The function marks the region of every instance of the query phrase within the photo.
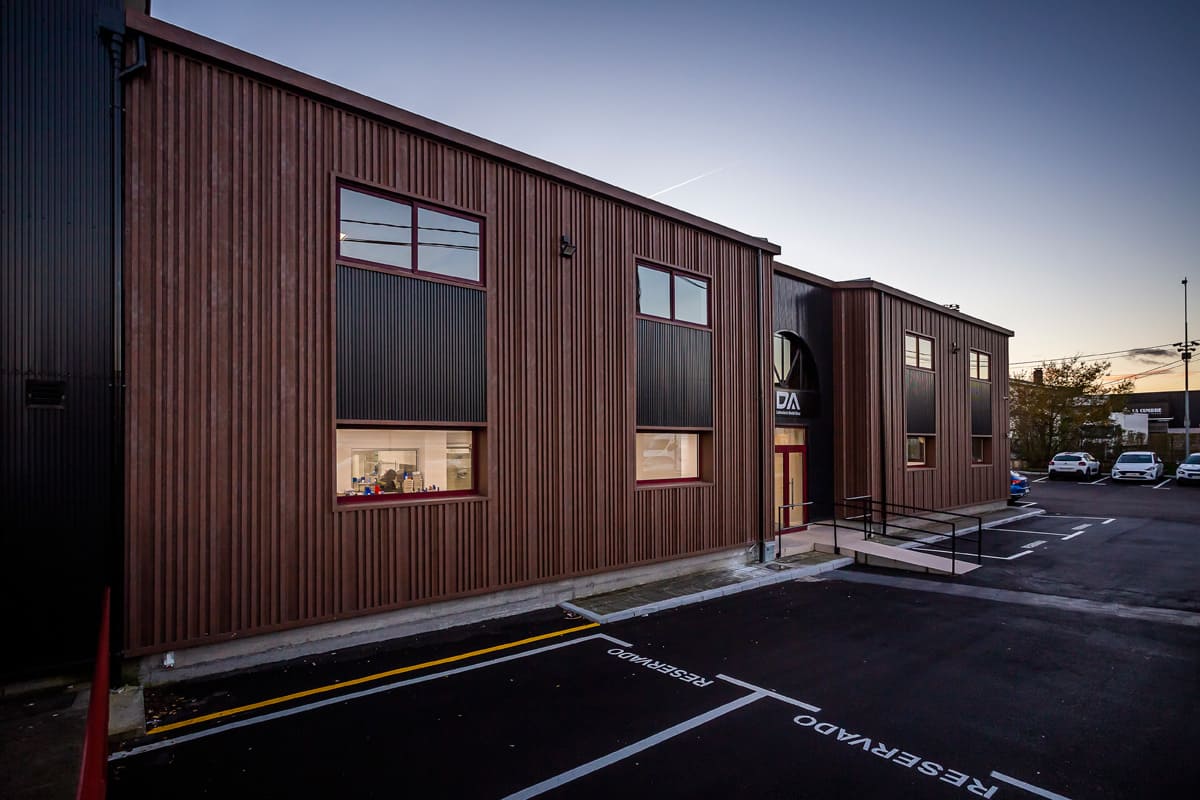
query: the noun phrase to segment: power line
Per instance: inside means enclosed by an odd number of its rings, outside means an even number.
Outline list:
[[[1139,351],[1157,349],[1166,349],[1172,347],[1172,343],[1163,343],[1165,344],[1151,346],[1130,348],[1123,350],[1092,354],[1054,358],[1047,358],[1024,361],[1010,362],[1009,366],[1018,366],[1068,360],[1072,358],[1076,358],[1083,360],[1108,356],[1130,354]]]
[[[1107,381],[1103,381],[1100,385],[1106,385],[1119,382],[1126,380],[1135,380],[1142,377],[1147,377],[1156,374],[1160,374],[1171,371],[1183,363],[1182,358],[1168,364],[1151,368],[1143,372],[1127,376],[1111,379]]]

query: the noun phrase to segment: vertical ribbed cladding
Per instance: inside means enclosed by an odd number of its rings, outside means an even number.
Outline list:
[[[713,396],[712,369],[712,332],[639,318],[637,324],[637,425],[651,427],[706,428],[712,426],[712,400]]]
[[[486,297],[484,291],[340,265],[337,270],[337,396],[336,411],[338,419],[482,422],[486,421]]]
[[[110,532],[111,462],[111,234],[112,188],[111,81],[107,43],[96,28],[96,13],[121,8],[118,1],[82,0],[69,3],[6,2],[0,5],[0,119],[4,129],[0,151],[0,242],[4,256],[0,286],[0,493],[6,513],[1,535],[0,583],[9,642],[21,655],[0,667],[0,676],[14,676],[88,660],[94,651],[99,599]],[[61,408],[27,407],[25,380],[40,379],[63,383],[66,398]]]
[[[1001,332],[876,289],[852,288],[835,290],[835,361],[838,371],[836,406],[837,495],[843,497],[870,494],[879,500],[884,494],[879,475],[882,462],[888,501],[925,507],[950,508],[1007,499],[1008,429],[1008,337]],[[905,463],[905,436],[914,426],[935,432],[936,465],[932,468],[908,468]],[[920,373],[904,367],[904,335],[908,330],[934,339],[934,373]],[[991,465],[971,464],[971,436],[986,414],[993,441]],[[991,382],[980,382],[969,379],[969,352],[972,348],[990,354]],[[880,412],[878,365],[882,364],[883,408]],[[877,324],[882,303],[882,355]],[[884,425],[882,443],[877,425]],[[919,396],[919,406],[909,401]]]
[[[749,354],[755,335],[755,249],[630,206],[152,43],[150,73],[129,86],[128,227],[130,401],[128,411],[128,647],[141,653],[738,546],[756,538],[758,453],[755,408],[763,375]],[[336,306],[334,185],[342,178],[484,217],[485,288],[471,291],[486,311],[476,338],[486,370],[481,496],[371,508],[338,509],[333,498],[335,385],[352,366],[335,339],[348,311]],[[711,420],[716,451],[712,484],[637,490],[633,462],[638,358],[634,281],[636,258],[685,267],[712,279]],[[470,369],[445,350],[422,361],[429,370]],[[384,275],[400,292],[417,291],[417,279]],[[577,244],[573,258],[559,254],[564,232]]]

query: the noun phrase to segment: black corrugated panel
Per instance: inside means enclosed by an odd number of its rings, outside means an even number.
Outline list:
[[[712,335],[710,331],[639,319],[637,351],[637,425],[647,427],[710,427],[712,423],[713,392],[712,379]]]
[[[970,382],[971,424],[971,432],[973,436],[992,436],[992,383],[973,379]]]
[[[337,413],[339,419],[409,421],[486,422],[486,294],[481,290],[344,266],[337,271]]]
[[[120,21],[122,4],[119,0],[42,3],[34,0],[8,0],[0,5],[0,122],[4,127],[0,150],[0,431],[0,500],[6,516],[0,528],[0,595],[11,656],[0,669],[0,677],[34,673],[86,661],[94,651],[100,587],[110,534],[110,497],[114,489],[111,462],[111,195],[112,191],[111,74],[106,43],[96,30],[97,13]]]
[[[906,428],[907,434],[936,435],[936,401],[935,372],[911,368],[905,368],[904,373]]]
[[[807,427],[808,498],[816,504],[811,513],[819,516],[830,513],[834,496],[833,385],[833,291],[787,275],[775,274],[773,278],[773,323],[775,331],[789,331],[800,337],[807,346],[815,365],[818,386],[816,399],[801,397],[800,407],[805,417],[792,417],[777,414],[776,424],[797,424]]]

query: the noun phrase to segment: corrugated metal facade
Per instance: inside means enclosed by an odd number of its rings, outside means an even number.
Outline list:
[[[766,393],[767,364],[747,355],[746,344],[766,337],[757,309],[770,309],[770,263],[755,247],[251,76],[151,41],[149,74],[128,87],[127,241],[129,373],[127,497],[127,647],[135,654],[742,545],[755,539],[765,510],[759,416]],[[331,490],[340,314],[335,301],[335,181],[341,177],[485,217],[487,420],[482,437],[483,497],[339,511]],[[711,387],[714,460],[712,484],[635,489],[634,448],[637,407],[636,259],[687,268],[712,279]],[[572,259],[558,254],[560,235],[570,232],[579,249]],[[287,464],[289,480],[278,480],[279,464]]]
[[[706,428],[712,425],[713,396],[712,379],[712,332],[642,319],[637,319],[637,425],[648,427]]]
[[[486,294],[480,290],[353,267],[337,267],[337,334],[336,338],[337,418],[345,420],[439,421],[482,422],[486,420]]]
[[[994,327],[981,325],[956,314],[873,288],[841,288],[835,296],[835,317],[839,335],[835,340],[835,356],[838,366],[836,444],[840,460],[837,470],[837,493],[840,498],[869,494],[877,499],[929,508],[953,508],[1007,499],[1008,451],[1007,426],[1008,364],[1008,334]],[[904,332],[915,332],[934,339],[934,372],[936,467],[908,468],[904,462],[908,407],[905,401]],[[991,465],[971,464],[972,411],[979,399],[973,396],[967,363],[971,348],[990,354],[991,430],[994,436]]]
[[[0,150],[0,397],[0,499],[6,511],[1,531],[0,591],[8,641],[23,654],[0,667],[2,675],[89,660],[92,653],[108,549],[114,546],[110,499],[114,493],[111,438],[112,313],[112,86],[107,43],[96,28],[96,14],[121,10],[118,0],[41,3],[20,1],[0,3],[0,120],[4,133]],[[40,380],[63,396],[53,407],[31,407],[26,401],[26,381]]]

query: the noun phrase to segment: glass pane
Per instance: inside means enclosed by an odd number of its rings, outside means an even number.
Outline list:
[[[663,271],[639,265],[637,270],[638,282],[638,313],[668,318],[671,316],[670,291],[670,274]]]
[[[917,341],[915,336],[909,335],[905,335],[905,364],[908,366],[917,366],[918,361],[917,350]]]
[[[785,482],[784,465],[784,456],[780,453],[775,453],[774,458],[774,496],[775,500],[774,511],[774,519],[776,530],[781,527],[782,516],[781,507],[786,504],[784,489]]]
[[[979,378],[983,380],[990,380],[990,359],[988,355],[984,354],[979,354]]]
[[[420,207],[417,214],[418,222],[417,242],[418,246],[417,270],[473,281],[480,281],[480,224],[474,221]]]
[[[369,261],[389,266],[411,268],[412,209],[410,205],[343,188],[340,191],[340,211],[338,252],[340,256]]]
[[[803,467],[803,453],[796,452],[788,454],[788,482],[787,493],[790,505],[799,504],[805,502],[805,477]],[[787,521],[790,526],[802,525],[805,520],[804,507],[791,509],[788,511]]]
[[[674,278],[675,294],[675,320],[702,325],[708,325],[708,282],[702,279],[676,274]]]
[[[695,479],[699,477],[699,434],[689,433],[637,433],[636,438],[637,460],[636,477],[638,481],[671,480]]]
[[[932,369],[932,340],[918,337],[919,354],[918,357],[918,366],[927,369]]]
[[[469,430],[423,430],[338,428],[336,434],[336,486],[338,496],[380,496],[449,491],[463,491],[473,489],[473,432]]]
[[[925,442],[924,437],[908,437],[907,442],[907,459],[908,463],[924,463],[925,457]]]
[[[806,429],[802,427],[779,427],[775,429],[775,437],[774,442],[776,446],[803,445],[806,443]]]

